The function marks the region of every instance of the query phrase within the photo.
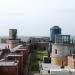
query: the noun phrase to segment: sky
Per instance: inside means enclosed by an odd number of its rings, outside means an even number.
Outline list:
[[[49,36],[50,34],[50,29],[51,27],[56,25],[61,27],[62,29],[62,33],[64,34],[68,34],[75,35],[75,0],[0,0],[0,36],[8,36],[9,34],[9,29],[16,28],[18,31],[18,36]]]

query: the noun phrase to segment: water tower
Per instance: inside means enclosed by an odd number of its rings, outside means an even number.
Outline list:
[[[58,26],[52,26],[54,27],[50,28],[50,40],[48,50],[48,56],[49,58],[52,51],[52,43],[55,43],[55,35],[60,34],[61,34],[61,28]]]
[[[58,26],[53,26],[50,30],[50,41],[52,41],[52,43],[55,43],[55,35],[57,34],[61,34],[61,28]]]
[[[17,29],[9,29],[9,39],[14,40],[18,39],[17,38]]]

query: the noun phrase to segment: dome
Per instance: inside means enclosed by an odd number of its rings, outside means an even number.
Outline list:
[[[58,26],[54,26],[50,29],[62,29]]]

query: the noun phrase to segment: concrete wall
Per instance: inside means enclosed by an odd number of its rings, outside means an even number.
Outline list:
[[[75,69],[75,58],[74,60],[72,56],[68,56],[68,66],[73,69]]]
[[[64,66],[65,65],[67,65],[67,60],[68,62],[67,57],[72,54],[74,49],[75,49],[72,45],[64,44],[66,45],[62,44],[52,44],[52,48],[51,61],[52,64],[61,65],[63,61]]]
[[[52,56],[55,56],[56,57],[57,56],[58,57],[68,56],[68,55],[71,55],[71,51],[73,52],[73,50],[72,49],[71,46],[68,45],[63,45],[63,44],[54,44],[52,45]],[[55,50],[57,50],[57,54],[55,53]],[[70,50],[71,50],[71,51]]]
[[[60,65],[61,67],[62,63],[63,61],[63,65],[66,66],[67,64],[67,57],[52,57],[51,62],[53,64]]]

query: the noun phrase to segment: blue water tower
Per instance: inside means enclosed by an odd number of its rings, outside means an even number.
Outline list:
[[[57,34],[61,34],[61,28],[58,26],[52,26],[54,27],[50,28],[50,41],[52,41],[52,43],[55,43],[55,35]]]
[[[50,40],[48,48],[48,56],[49,58],[52,51],[52,43],[55,43],[55,35],[60,34],[61,34],[61,28],[58,26],[52,26],[54,27],[50,28]]]

